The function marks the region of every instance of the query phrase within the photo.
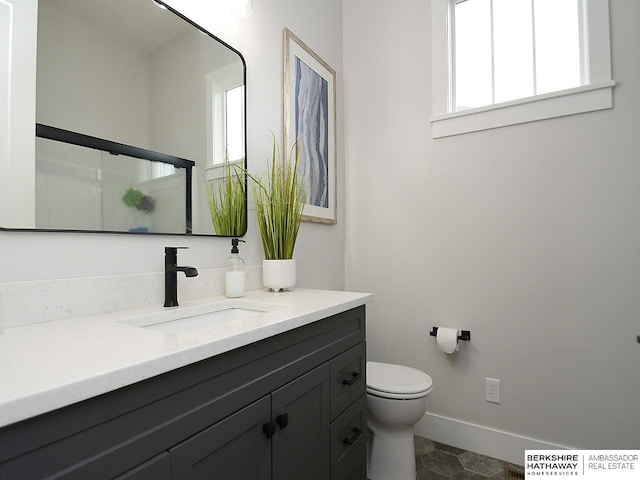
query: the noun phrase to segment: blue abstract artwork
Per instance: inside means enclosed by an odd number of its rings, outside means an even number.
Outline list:
[[[295,61],[295,84],[294,95],[295,135],[301,145],[299,167],[305,170],[310,189],[308,204],[327,208],[329,204],[329,97],[328,82],[320,75],[296,56]]]

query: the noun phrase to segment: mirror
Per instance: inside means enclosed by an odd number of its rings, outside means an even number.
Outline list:
[[[246,187],[244,194],[244,225],[236,232],[214,232],[207,196],[226,175],[238,175],[228,165],[235,163],[246,168],[245,63],[241,54],[158,0],[38,0],[36,101],[35,216],[35,230],[222,235],[244,236],[246,228]],[[94,139],[88,144],[76,140]],[[25,228],[34,228],[25,221]]]
[[[61,229],[139,233],[161,232],[166,233],[192,233],[192,173],[195,162],[144,149],[125,145],[53,127],[36,124],[36,223],[40,229],[52,230]]]

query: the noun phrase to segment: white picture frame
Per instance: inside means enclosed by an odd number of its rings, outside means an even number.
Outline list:
[[[289,154],[292,147],[296,142],[300,156],[300,168],[304,169],[309,187],[309,196],[303,212],[303,221],[331,224],[337,224],[336,131],[336,72],[289,29],[284,28],[284,155]]]

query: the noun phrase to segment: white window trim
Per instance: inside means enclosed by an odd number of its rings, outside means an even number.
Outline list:
[[[575,114],[612,108],[613,104],[612,91],[615,84],[611,77],[609,22],[609,9],[608,0],[582,0],[589,14],[587,29],[589,33],[588,84],[574,88],[457,112],[449,112],[450,99],[451,69],[448,50],[448,39],[451,31],[448,9],[449,0],[432,0],[432,72],[433,114],[431,120],[433,138],[438,138]]]
[[[242,85],[243,81],[242,75],[238,73],[234,65],[230,65],[219,69],[206,75],[207,101],[207,168],[216,167],[217,165],[224,164],[226,159],[226,141],[225,100],[224,98],[226,90]],[[213,128],[214,124],[222,128]]]
[[[205,179],[208,181],[218,180],[226,176],[226,171],[227,165],[224,163],[221,164],[209,165],[205,167]],[[230,161],[229,164],[230,166],[237,165],[241,168],[244,168],[244,159],[238,159],[240,160]]]

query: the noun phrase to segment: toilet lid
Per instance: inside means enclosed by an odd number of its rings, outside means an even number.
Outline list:
[[[367,362],[367,391],[372,394],[377,396],[389,398],[406,398],[404,399],[417,398],[428,395],[432,388],[432,380],[430,376],[419,370],[409,367],[400,365],[374,362]]]

